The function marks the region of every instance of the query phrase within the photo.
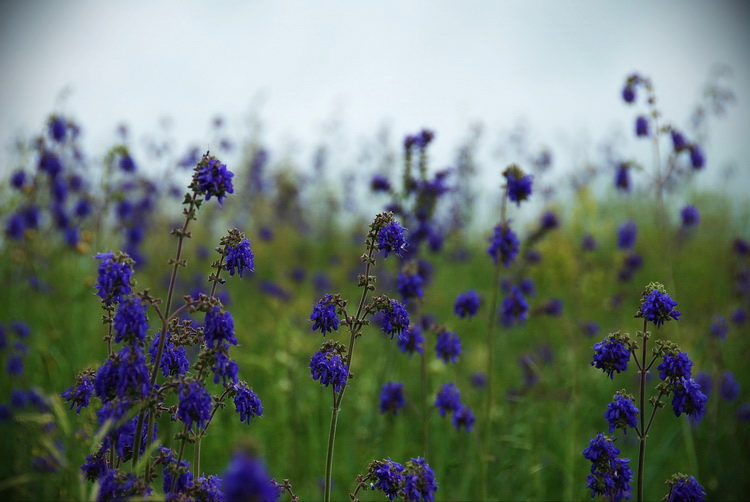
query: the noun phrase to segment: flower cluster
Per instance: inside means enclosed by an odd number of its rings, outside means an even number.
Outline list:
[[[380,413],[392,412],[394,415],[398,415],[398,410],[404,406],[405,402],[403,392],[404,387],[403,383],[397,382],[387,382],[382,388],[380,395]]]
[[[467,406],[462,404],[460,398],[460,393],[455,384],[451,382],[443,385],[438,393],[434,404],[438,409],[442,417],[453,414],[452,422],[457,431],[464,427],[469,433],[475,421],[475,418],[471,409]]]
[[[693,379],[681,378],[674,384],[673,393],[672,405],[675,415],[679,417],[683,413],[699,421],[705,413],[705,404],[708,398],[700,391],[700,385],[696,383]]]
[[[332,295],[326,294],[313,306],[313,310],[308,320],[313,321],[312,331],[320,330],[324,336],[327,332],[332,332],[338,330],[339,324],[339,319],[336,313],[336,307]]]
[[[415,352],[422,354],[424,353],[424,338],[422,334],[422,329],[417,324],[411,324],[408,329],[404,330],[397,340],[398,347],[402,352],[407,353],[411,356]]]
[[[274,502],[279,499],[280,492],[268,473],[264,464],[260,459],[252,457],[242,452],[236,452],[233,456],[227,470],[224,474],[221,486],[224,496],[224,500],[231,501],[245,501]]]
[[[231,389],[234,394],[234,401],[236,412],[240,414],[240,422],[246,422],[250,425],[250,419],[256,417],[262,416],[263,412],[262,404],[257,394],[244,382],[232,385]]]
[[[190,430],[195,424],[199,430],[204,428],[211,415],[212,405],[212,401],[211,396],[205,388],[199,382],[193,381],[186,385],[182,385],[179,396],[179,405],[177,411],[177,417],[186,424]]]
[[[507,183],[507,194],[508,198],[519,206],[522,201],[526,201],[532,192],[533,175],[525,175],[521,169],[516,165],[510,165],[503,173]]]
[[[243,238],[235,245],[227,245],[226,249],[225,266],[230,275],[233,276],[236,271],[241,278],[245,270],[254,271],[254,254],[251,249],[249,240],[247,238]]]
[[[618,247],[621,249],[632,249],[635,243],[638,231],[638,225],[632,220],[627,220],[618,228]]]
[[[134,297],[120,303],[116,314],[114,318],[115,342],[119,343],[126,340],[128,343],[143,342],[149,327],[146,314],[146,306],[142,304],[140,298]]]
[[[206,345],[210,348],[222,346],[237,345],[237,341],[234,331],[234,321],[229,311],[223,311],[219,306],[215,306],[206,312],[204,320],[204,334]]]
[[[517,255],[520,247],[520,242],[508,224],[497,225],[494,230],[494,235],[489,239],[490,245],[487,251],[492,258],[495,264],[499,262],[509,267]]]
[[[346,383],[348,372],[348,366],[344,364],[343,356],[345,349],[340,344],[332,343],[326,343],[321,350],[315,353],[312,357],[310,363],[310,367],[312,378],[319,381],[321,385],[326,386],[332,384],[335,392],[339,392]]]
[[[384,251],[386,258],[390,252],[400,256],[402,251],[407,247],[407,242],[405,236],[405,229],[398,222],[394,220],[381,228],[377,235],[377,245],[378,249]]]
[[[605,419],[609,422],[609,433],[613,433],[616,428],[622,428],[625,433],[627,433],[627,426],[636,429],[638,421],[637,416],[640,410],[634,405],[632,396],[628,395],[622,390],[613,397],[613,401],[609,404],[604,415]]]
[[[618,501],[632,497],[630,484],[633,474],[629,464],[629,459],[617,459],[621,451],[614,446],[612,439],[600,433],[590,441],[589,445],[583,452],[583,457],[592,462],[591,472],[588,476],[587,486],[591,491],[592,498],[601,495],[612,500]]]
[[[480,304],[480,298],[476,291],[472,290],[469,290],[457,296],[454,306],[454,313],[461,318],[470,318],[477,314]]]
[[[626,346],[626,342],[619,333],[609,335],[603,340],[597,343],[593,346],[594,352],[594,357],[590,364],[604,371],[612,380],[614,371],[618,373],[626,370],[630,359],[630,350]]]
[[[639,310],[635,317],[644,319],[649,322],[652,322],[656,327],[660,327],[664,322],[672,319],[679,320],[681,313],[673,308],[678,304],[665,291],[663,285],[656,283],[649,283],[643,292],[641,305]]]
[[[114,303],[120,303],[124,296],[131,294],[132,290],[131,278],[133,270],[132,267],[133,261],[124,253],[116,253],[110,252],[97,254],[96,259],[101,260],[98,269],[98,281],[96,285],[97,294],[104,302],[108,306]]]
[[[384,333],[391,335],[391,339],[395,335],[399,335],[400,338],[402,334],[409,326],[410,322],[408,313],[404,305],[396,300],[390,300],[388,307],[381,310],[382,317],[381,320],[381,328]]]
[[[513,285],[509,294],[504,299],[500,307],[500,323],[509,328],[517,324],[521,324],[527,319],[528,315],[529,305],[519,289]]]
[[[191,186],[196,193],[204,195],[207,201],[213,196],[217,198],[221,205],[226,195],[234,192],[232,181],[234,174],[228,170],[226,164],[222,164],[216,157],[206,154],[196,166],[194,170],[192,185]]]
[[[436,351],[437,357],[442,359],[446,363],[455,363],[458,357],[461,353],[461,343],[456,333],[442,328],[437,335]]]
[[[676,473],[667,483],[670,488],[669,492],[665,498],[666,502],[704,502],[706,494],[704,489],[692,475],[689,476],[681,473]]]

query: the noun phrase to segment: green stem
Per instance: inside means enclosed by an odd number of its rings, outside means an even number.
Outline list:
[[[639,450],[638,476],[637,485],[637,502],[643,502],[643,484],[644,468],[647,427],[645,423],[645,390],[647,370],[644,366],[640,371],[640,422],[641,428]],[[647,322],[644,318],[642,353],[642,360],[645,364],[647,353],[647,343],[648,339]]]
[[[176,469],[179,469],[182,460],[184,455],[185,445],[188,432],[188,426],[186,423],[183,430],[183,436],[181,442],[178,458],[176,464]],[[173,492],[175,488],[177,480],[179,476],[176,470],[172,480],[170,492]]]
[[[200,461],[201,451],[201,441],[202,435],[199,435],[196,439],[194,446],[194,461],[193,459],[194,479],[197,480],[200,476],[200,465],[201,459]]]
[[[331,480],[332,470],[333,454],[338,416],[340,408],[337,405],[336,393],[333,390],[333,399],[334,405],[332,411],[327,448],[326,465],[325,488],[324,499],[326,502],[330,502],[331,498]]]

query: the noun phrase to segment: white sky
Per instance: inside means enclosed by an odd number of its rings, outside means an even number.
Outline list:
[[[470,124],[480,120],[490,128],[507,129],[523,118],[529,126],[534,145],[560,145],[599,140],[618,127],[630,134],[636,110],[623,104],[619,96],[625,77],[634,70],[653,78],[665,116],[684,126],[712,65],[725,62],[735,72],[730,82],[738,98],[727,117],[717,120],[706,149],[710,168],[732,159],[750,174],[750,9],[747,2],[670,0],[618,2],[588,1],[320,1],[256,1],[0,2],[0,142],[6,146],[17,131],[37,132],[50,112],[63,111],[75,117],[84,128],[87,144],[101,151],[113,141],[115,125],[125,121],[137,136],[157,130],[158,119],[167,115],[174,120],[173,134],[180,143],[205,143],[210,120],[219,113],[240,130],[255,96],[264,95],[260,113],[271,148],[292,139],[311,144],[322,137],[321,125],[335,115],[351,138],[372,137],[385,120],[399,137],[426,126],[437,131],[435,154],[446,165]],[[61,106],[58,97],[65,87],[73,91]]]

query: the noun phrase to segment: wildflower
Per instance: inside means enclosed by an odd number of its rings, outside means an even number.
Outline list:
[[[143,352],[140,346],[134,346],[126,345],[118,353],[119,364],[116,369],[116,373],[110,376],[115,378],[115,385],[117,396],[121,398],[128,397],[139,399],[144,397],[148,394],[150,386],[150,376]]]
[[[164,348],[160,365],[164,376],[183,376],[189,368],[189,364],[184,346],[175,346],[170,339],[171,337],[171,332],[167,332],[167,339]],[[159,341],[161,336],[161,331],[155,335],[149,350],[152,363],[155,359],[157,354]]]
[[[440,415],[444,417],[447,413],[449,414],[457,410],[461,407],[460,394],[454,383],[448,383],[443,385],[438,393],[434,405],[439,408]]]
[[[411,298],[421,298],[425,295],[422,288],[423,282],[422,277],[415,271],[406,270],[408,271],[403,271],[399,274],[397,282],[397,288],[399,292],[405,300]]]
[[[489,239],[490,245],[487,251],[492,258],[495,264],[499,262],[503,263],[506,267],[509,267],[517,255],[519,250],[520,242],[508,224],[497,225],[494,230],[494,235]]]
[[[404,234],[405,230],[397,221],[392,221],[381,228],[378,233],[378,249],[384,251],[386,257],[392,252],[401,257],[401,251],[406,248],[407,244]]]
[[[382,388],[380,395],[380,413],[392,412],[396,416],[399,409],[403,407],[405,403],[403,392],[403,383],[397,382],[387,382]]]
[[[225,496],[221,490],[222,480],[216,476],[212,475],[207,477],[203,476],[199,477],[197,481],[193,486],[193,492],[197,500],[204,502],[225,502]]]
[[[736,381],[732,372],[727,370],[723,372],[719,388],[719,393],[722,398],[730,402],[736,400],[739,395],[740,389],[739,383]]]
[[[487,383],[487,377],[484,373],[480,372],[476,372],[471,375],[470,381],[473,386],[479,388],[484,387]]]
[[[631,182],[629,169],[629,165],[625,163],[620,163],[617,168],[615,179],[615,187],[620,190],[624,192],[629,192],[631,187]]]
[[[95,481],[103,475],[108,469],[103,450],[99,450],[97,453],[87,456],[84,463],[81,466],[81,471],[87,481]]]
[[[454,313],[461,318],[470,318],[477,314],[480,304],[480,298],[476,291],[472,290],[469,290],[457,296],[454,306]]]
[[[705,156],[703,150],[696,144],[692,144],[690,147],[690,153],[691,165],[694,170],[698,170],[702,169],[705,165]]]
[[[48,125],[48,129],[49,135],[55,142],[62,143],[65,139],[67,131],[66,123],[62,117],[56,116],[52,116],[49,120]]]
[[[648,119],[644,116],[638,116],[636,120],[635,127],[635,132],[638,137],[647,137],[650,133],[649,128],[649,124]]]
[[[134,297],[120,303],[117,312],[114,317],[115,340],[116,344],[125,341],[132,343],[136,341],[143,342],[149,327],[146,315],[146,307],[141,302],[140,298]]]
[[[695,382],[699,385],[701,390],[707,398],[710,397],[713,385],[713,382],[710,374],[704,371],[700,371],[695,377]]]
[[[311,373],[314,380],[319,380],[321,385],[326,386],[333,384],[334,392],[339,392],[346,382],[348,371],[348,366],[344,364],[341,356],[329,350],[321,350],[312,356],[310,364]]]
[[[660,372],[660,379],[663,380],[671,379],[691,378],[691,370],[693,363],[688,357],[687,353],[683,352],[676,353],[668,353],[663,357],[663,361],[657,368]]]
[[[652,322],[656,327],[660,327],[664,322],[672,319],[679,320],[681,313],[673,309],[677,304],[664,290],[663,286],[658,283],[650,283],[646,288],[642,296],[642,302],[639,311],[636,315],[637,318],[643,318],[647,321]]]
[[[541,306],[541,311],[546,314],[552,316],[557,316],[561,315],[562,311],[563,303],[562,305],[562,300],[554,298],[551,299]]]
[[[201,161],[196,165],[193,176],[192,187],[195,192],[205,195],[206,200],[210,200],[211,196],[215,196],[221,205],[227,193],[231,194],[234,192],[232,181],[233,173],[227,169],[226,164],[222,164],[217,158],[204,155]]]
[[[618,247],[621,249],[630,249],[634,246],[638,232],[638,228],[636,224],[633,220],[627,220],[618,228]]]
[[[524,322],[528,316],[529,305],[517,287],[512,287],[509,295],[504,299],[500,308],[500,320],[503,325],[507,327],[511,327],[516,324]]]
[[[618,373],[626,370],[630,357],[630,352],[625,346],[625,344],[614,335],[609,335],[603,340],[595,344],[593,348],[595,352],[593,360],[590,364],[602,370],[606,373],[613,379],[613,374],[616,370]]]
[[[375,174],[371,179],[370,186],[371,184],[371,190],[375,192],[386,192],[390,191],[391,187],[390,181],[384,175]]]
[[[508,198],[519,206],[522,201],[528,200],[528,198],[532,192],[533,175],[525,175],[518,166],[512,165],[505,170],[503,174],[507,182],[507,194]]]
[[[557,228],[559,225],[559,220],[556,214],[552,211],[546,211],[543,215],[540,222],[542,229],[547,230],[551,230]]]
[[[666,481],[670,488],[669,494],[664,499],[668,502],[704,502],[706,494],[704,489],[692,475],[689,476],[684,474],[679,473],[674,476],[672,480]]]
[[[608,406],[604,416],[609,421],[609,433],[613,433],[616,428],[622,428],[625,433],[627,432],[627,426],[631,427],[635,429],[638,421],[637,416],[639,409],[634,406],[632,397],[618,392],[614,397],[612,402]]]
[[[204,337],[209,348],[213,348],[219,346],[237,345],[237,340],[234,333],[234,323],[231,314],[227,311],[222,312],[218,306],[214,306],[213,309],[206,312],[205,317]]]
[[[150,493],[150,487],[145,486],[143,479],[138,477],[132,473],[125,473],[116,469],[112,469],[102,473],[99,479],[99,486],[98,501],[125,500],[135,496],[143,496],[144,492]]]
[[[178,467],[177,462],[172,452],[168,448],[160,447],[160,450],[165,450],[169,452],[164,458],[164,466],[162,471],[163,479],[163,491],[169,500],[184,492],[193,485],[193,475],[190,469],[190,463],[185,460],[181,460]]]
[[[236,452],[233,456],[227,470],[224,474],[222,484],[222,490],[227,501],[246,501],[275,502],[280,495],[279,491],[273,483],[261,459],[253,458],[241,452]]]
[[[262,404],[257,394],[253,392],[252,388],[248,387],[245,382],[241,382],[238,384],[234,384],[232,388],[235,393],[234,401],[236,412],[240,414],[240,421],[250,423],[250,419],[254,417],[258,417],[262,416],[263,412]]]
[[[596,322],[592,321],[587,321],[580,324],[581,329],[585,336],[592,337],[598,333],[601,327]]]
[[[88,376],[81,376],[78,383],[75,387],[70,387],[60,395],[68,402],[70,402],[70,410],[76,405],[76,413],[80,415],[81,408],[88,407],[90,398],[94,390],[93,382],[91,380]]]
[[[739,326],[744,324],[747,318],[746,312],[740,306],[733,312],[731,320],[734,324]]]
[[[463,425],[467,432],[470,432],[475,421],[475,417],[472,411],[469,407],[463,405],[457,409],[453,415],[452,423],[458,432]]]
[[[39,161],[38,166],[38,170],[46,172],[50,179],[56,178],[63,169],[62,163],[57,155],[49,151],[44,151],[41,155]]]
[[[92,207],[91,203],[86,199],[80,199],[74,206],[73,212],[77,217],[82,219],[87,217],[91,213]]]
[[[12,185],[15,189],[20,190],[26,185],[27,177],[26,173],[22,170],[16,170],[12,175],[10,180]]]
[[[434,493],[437,491],[438,487],[434,477],[434,472],[422,457],[411,458],[406,465],[404,473],[405,479],[403,490],[408,501],[413,501],[432,502],[434,499]]]
[[[327,294],[314,305],[309,321],[314,321],[312,328],[313,331],[320,330],[324,335],[328,332],[332,332],[338,330],[339,323],[339,319],[336,313],[336,309],[332,295]]]
[[[683,134],[675,130],[671,130],[671,137],[673,145],[673,149],[677,154],[687,147],[687,142]]]
[[[723,316],[715,316],[714,321],[710,328],[710,331],[713,336],[721,340],[725,340],[730,328],[729,324]]]
[[[636,99],[636,95],[634,85],[628,82],[622,89],[622,96],[624,101],[629,104],[633,103]]]
[[[119,161],[119,166],[122,171],[130,173],[134,172],[136,169],[136,165],[133,159],[130,155],[126,154],[121,157]]]
[[[5,232],[8,237],[15,240],[19,240],[24,237],[25,228],[24,219],[22,214],[16,212],[11,215],[6,222]]]
[[[121,303],[123,296],[131,294],[132,260],[124,253],[119,253],[115,254],[110,252],[97,254],[96,259],[101,260],[98,269],[97,295],[109,306],[115,303]]]
[[[30,329],[27,323],[20,321],[14,321],[10,323],[10,328],[14,331],[18,338],[22,339],[27,338],[30,334]]]
[[[592,490],[591,494],[592,498],[598,495],[609,496],[615,500],[631,497],[631,490],[629,484],[632,478],[632,471],[628,464],[630,459],[617,459],[620,450],[614,446],[613,440],[600,433],[590,441],[589,445],[583,452],[584,457],[592,462],[591,473],[588,477],[587,487]]]
[[[397,334],[401,336],[404,331],[409,327],[410,320],[405,306],[396,300],[390,300],[390,304],[389,308],[382,309],[381,312],[382,313],[381,328],[384,333],[391,335],[391,338]]]
[[[232,277],[236,270],[241,278],[245,270],[254,271],[254,255],[250,247],[250,243],[248,239],[244,238],[235,246],[227,246],[226,263],[226,269]]]
[[[705,412],[705,405],[707,398],[700,390],[700,386],[692,379],[685,379],[683,378],[675,384],[672,405],[675,416],[679,416],[684,413],[699,422]]]
[[[228,355],[228,347],[217,347],[214,351],[215,358],[213,363],[211,369],[214,374],[214,383],[218,383],[221,381],[225,386],[228,379],[233,383],[236,383],[238,379],[237,375],[238,375],[239,368],[236,362],[230,359]]]
[[[392,501],[397,497],[404,481],[403,471],[405,466],[393,461],[390,458],[385,461],[374,461],[371,466],[372,473],[378,481],[370,486],[373,489],[380,490],[384,492],[388,499]]]
[[[424,347],[424,339],[421,328],[417,325],[410,325],[408,329],[404,330],[397,340],[398,347],[402,352],[407,353],[411,356],[415,352],[423,355]]]
[[[190,430],[195,424],[199,430],[203,429],[211,414],[212,402],[211,396],[203,386],[198,382],[194,381],[186,385],[182,385],[180,390],[179,399],[179,404],[177,412],[177,417],[185,423]]]
[[[700,219],[700,214],[697,208],[693,205],[687,205],[682,209],[680,213],[682,221],[682,226],[685,228],[690,228],[695,226],[699,223]]]
[[[455,363],[461,352],[461,343],[456,333],[446,330],[441,330],[437,336],[436,351],[437,357],[442,359],[446,363],[451,362]]]

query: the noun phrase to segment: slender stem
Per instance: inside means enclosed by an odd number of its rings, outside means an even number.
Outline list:
[[[199,435],[196,439],[194,446],[194,452],[193,469],[194,479],[198,479],[200,476],[200,465],[201,445],[201,441],[202,435]]]
[[[189,429],[186,423],[183,430],[183,439],[181,442],[178,458],[176,464],[176,469],[179,469],[182,460],[184,455],[185,445],[186,442],[184,438],[186,437]],[[174,491],[176,484],[178,476],[179,478],[177,471],[173,477],[170,492]]]
[[[350,495],[351,500],[355,502],[359,500],[357,496],[360,490],[364,487],[366,487],[367,483],[371,478],[372,476],[369,474],[363,478],[358,482],[357,486],[353,492]]]
[[[645,434],[648,434],[648,430],[649,431],[651,426],[657,409],[658,409],[658,405],[654,404],[650,418],[648,424],[645,429]],[[660,392],[657,398],[657,403],[662,396],[664,392]]]
[[[332,389],[333,393],[333,399],[334,405],[332,409],[331,421],[330,423],[327,449],[326,464],[325,486],[324,501],[326,502],[330,502],[331,498],[331,480],[333,456],[338,415],[340,409],[337,402],[335,390]]]
[[[647,430],[645,422],[645,390],[647,370],[643,367],[640,371],[640,420],[641,430],[640,434],[639,455],[637,491],[637,502],[643,502],[643,482],[646,439],[646,434]],[[642,353],[642,361],[646,361],[648,336],[647,327],[647,322],[644,318]]]

